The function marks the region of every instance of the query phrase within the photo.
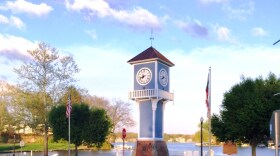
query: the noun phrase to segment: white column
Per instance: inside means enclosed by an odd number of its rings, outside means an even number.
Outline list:
[[[153,138],[155,141],[155,126],[156,116],[155,112],[157,108],[158,99],[151,99],[152,104],[152,108],[153,114],[152,113],[153,121],[152,125],[153,123]]]
[[[137,100],[135,101],[138,107],[138,124],[137,122],[138,130],[138,140],[140,137],[140,102]]]
[[[163,114],[162,119],[163,119],[162,122],[162,140],[164,137],[164,117],[165,119],[164,114],[165,110],[165,106],[168,101],[163,101],[163,109],[162,116]]]

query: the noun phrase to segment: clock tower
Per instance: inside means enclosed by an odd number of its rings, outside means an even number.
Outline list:
[[[137,104],[139,108],[139,117],[138,126],[139,124],[138,137],[137,142],[135,148],[134,155],[139,156],[149,156],[153,155],[162,156],[168,156],[168,150],[166,144],[163,139],[164,133],[164,112],[165,104],[169,101],[173,101],[174,97],[173,93],[169,93],[170,83],[170,67],[174,66],[174,64],[154,48],[152,46],[147,49],[133,58],[128,61],[129,64],[133,65],[134,72],[133,73],[133,91],[129,91],[129,99],[134,100]]]

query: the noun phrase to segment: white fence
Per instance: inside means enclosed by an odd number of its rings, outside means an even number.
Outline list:
[[[147,89],[143,90],[139,90],[131,91],[128,93],[128,97],[129,99],[144,98],[152,98],[150,97],[154,98],[158,97],[159,98],[166,98],[167,100],[171,100],[171,102],[174,98],[174,94],[163,90],[157,89]]]
[[[200,151],[196,151],[198,150],[194,151],[169,151],[169,156],[201,156],[200,153]],[[126,151],[120,150],[116,150],[116,156],[131,156],[133,152],[131,151],[133,150],[124,150]],[[211,154],[212,155],[208,155],[208,151],[203,151],[203,156],[214,156],[214,152],[212,149]]]

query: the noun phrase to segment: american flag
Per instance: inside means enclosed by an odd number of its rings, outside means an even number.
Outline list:
[[[71,102],[71,97],[69,93],[66,107],[66,117],[69,118],[71,114],[72,107]]]
[[[210,112],[209,99],[209,77],[210,79],[209,74],[211,73],[208,73],[207,83],[206,88],[206,101],[207,113],[208,117]]]

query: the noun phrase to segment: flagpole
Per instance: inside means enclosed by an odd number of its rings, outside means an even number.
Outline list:
[[[70,140],[71,142],[70,135],[70,122],[71,114],[70,116],[71,113],[71,109],[68,113],[68,156],[70,156]],[[70,107],[68,108],[72,107],[68,105],[70,105],[71,105],[71,96],[69,92],[68,99],[68,104],[67,103],[68,106],[66,107]]]
[[[68,132],[69,136],[68,134],[68,141],[69,139],[68,144],[68,156],[70,156],[70,116],[69,114],[68,121]]]
[[[209,67],[209,111],[208,109],[209,113],[208,111],[209,115],[208,113],[209,123],[209,149],[208,154],[209,152],[208,156],[211,156],[211,134],[212,136],[211,129],[211,67]]]

